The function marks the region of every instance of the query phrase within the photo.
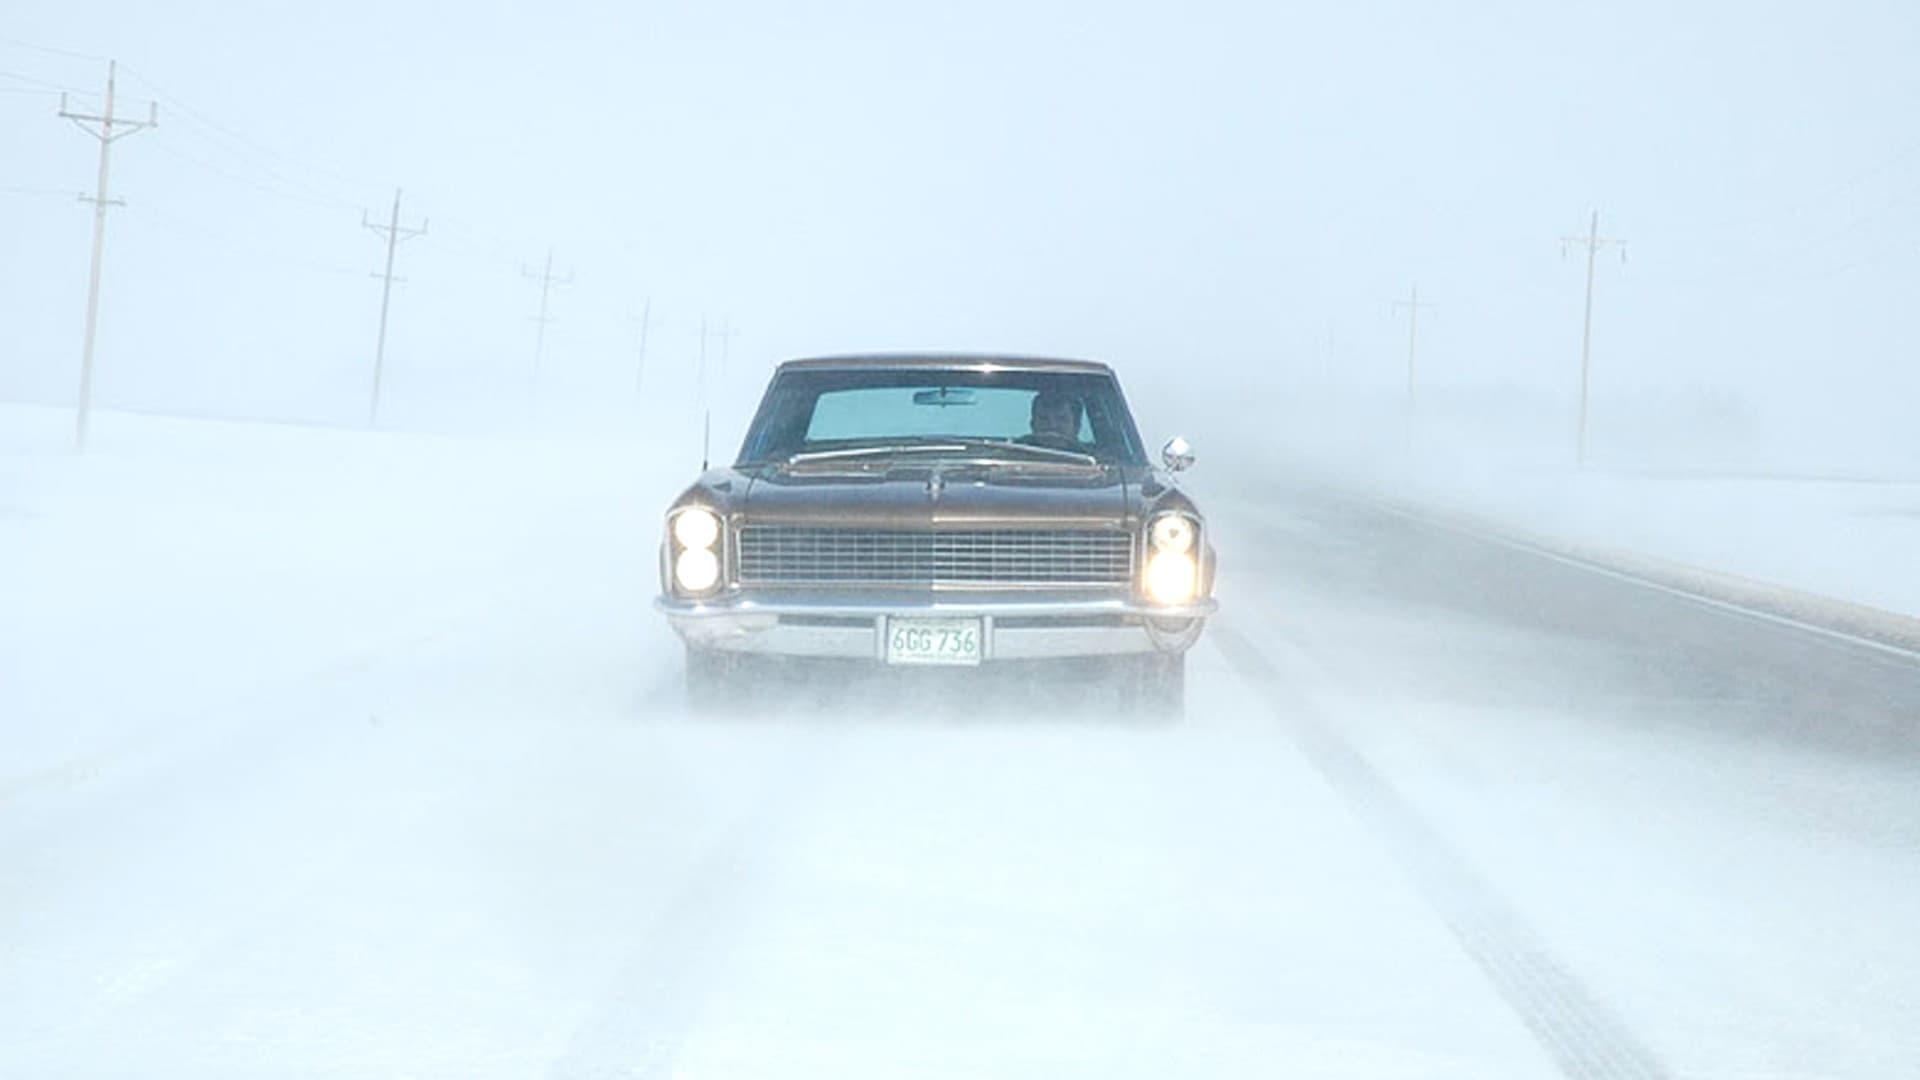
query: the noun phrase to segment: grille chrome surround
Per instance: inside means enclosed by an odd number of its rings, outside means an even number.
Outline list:
[[[866,584],[947,587],[1129,586],[1134,578],[1134,536],[1120,529],[1025,529],[880,530],[778,525],[741,527],[737,535],[737,581],[743,585]]]

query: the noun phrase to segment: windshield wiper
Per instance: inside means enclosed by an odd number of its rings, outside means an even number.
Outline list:
[[[786,464],[790,465],[821,461],[889,455],[907,452],[942,452],[963,451],[969,448],[965,444],[953,443],[929,443],[913,442],[796,452],[786,458]]]
[[[786,458],[785,465],[792,466],[816,462],[883,457],[901,454],[980,452],[995,456],[1013,456],[1024,455],[1029,459],[1063,462],[1096,467],[1101,463],[1095,456],[1081,452],[996,439],[962,439],[915,441],[797,452]]]
[[[1048,460],[1068,461],[1079,464],[1092,465],[1100,465],[1099,459],[1091,454],[1057,448],[1010,441],[990,440],[982,440],[970,444],[976,447],[986,447],[996,451],[1011,450]]]

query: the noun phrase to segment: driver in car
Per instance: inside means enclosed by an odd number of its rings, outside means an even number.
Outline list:
[[[1059,449],[1078,449],[1083,406],[1077,397],[1056,391],[1044,391],[1035,395],[1031,403],[1030,420],[1031,433],[1020,441],[1028,444]]]

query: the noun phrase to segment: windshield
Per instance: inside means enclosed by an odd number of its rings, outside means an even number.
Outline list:
[[[1114,379],[1106,374],[1021,371],[887,370],[788,371],[775,378],[753,422],[740,455],[740,465],[788,461],[797,455],[872,448],[937,449],[960,441],[968,452],[980,452],[982,444],[1004,444],[1010,454],[1029,448],[1082,454],[1107,464],[1144,464],[1140,441]]]

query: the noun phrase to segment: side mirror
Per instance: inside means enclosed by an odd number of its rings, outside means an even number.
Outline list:
[[[1169,471],[1178,472],[1191,467],[1195,461],[1195,456],[1189,443],[1183,437],[1175,436],[1164,445],[1162,451],[1162,462]]]

